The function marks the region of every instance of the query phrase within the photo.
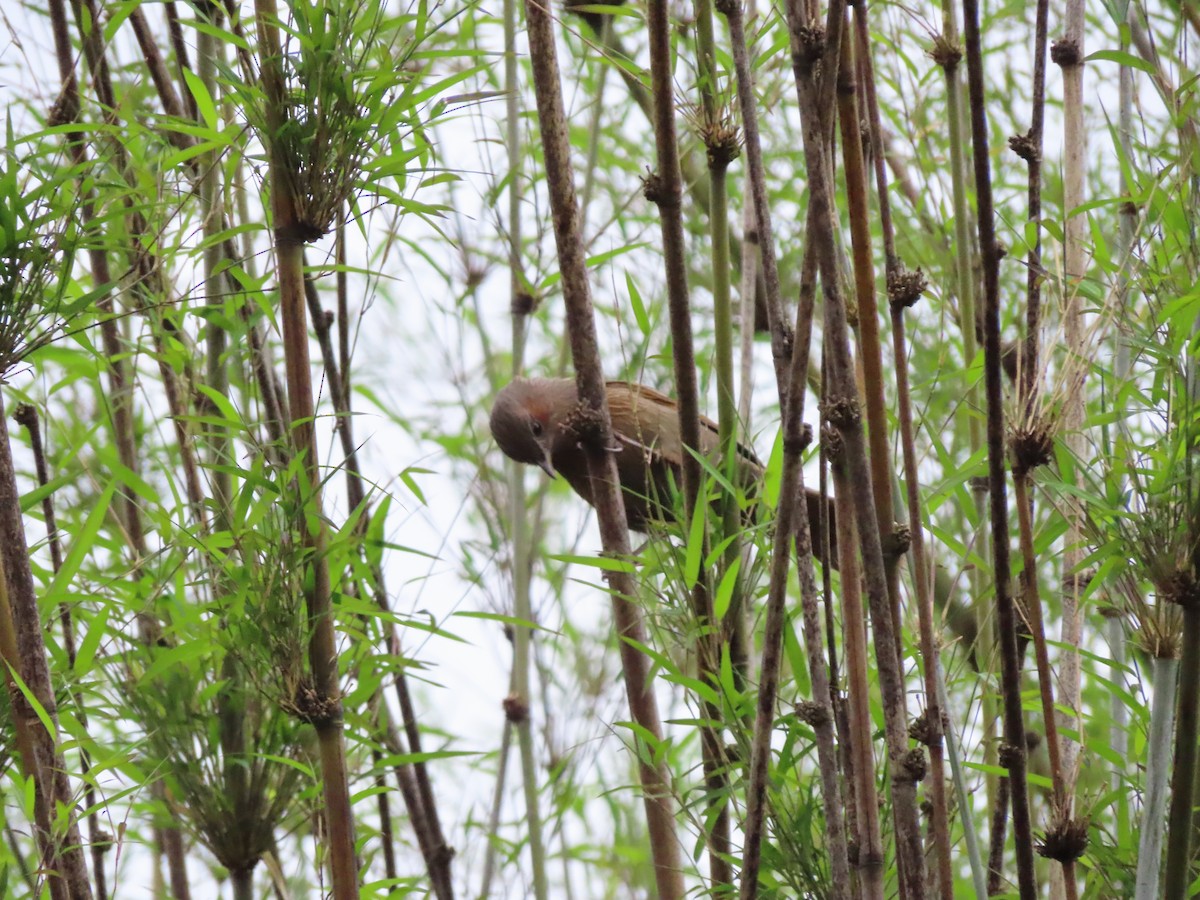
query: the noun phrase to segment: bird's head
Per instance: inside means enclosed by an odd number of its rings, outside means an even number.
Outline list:
[[[549,382],[521,379],[516,379],[499,392],[494,401],[490,418],[490,429],[498,445],[507,456],[519,462],[538,466],[553,478],[556,474],[551,464],[552,436],[555,421],[553,392],[547,389]]]

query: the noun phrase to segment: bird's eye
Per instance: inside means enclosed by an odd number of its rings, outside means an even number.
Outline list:
[[[531,419],[530,426],[532,434],[536,437],[540,437],[543,431],[543,425],[538,419]]]

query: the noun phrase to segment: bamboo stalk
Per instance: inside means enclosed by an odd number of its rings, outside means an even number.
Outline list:
[[[604,554],[622,561],[630,556],[628,530],[614,457],[608,449],[614,445],[598,349],[573,180],[564,107],[550,11],[537,0],[526,0],[526,14],[533,78],[567,318],[567,326],[580,400],[580,416],[586,419],[588,432],[583,443],[594,487],[594,499]],[[637,593],[631,571],[622,568],[607,574],[631,715],[646,736],[639,739],[638,761],[657,888],[661,900],[679,900],[683,895],[682,863],[675,831],[675,805],[667,770],[652,747],[661,743],[663,731],[649,675],[647,658],[638,647],[645,644],[644,624],[633,600]]]
[[[1022,900],[1033,900],[1037,893],[1033,855],[1033,841],[1026,780],[1026,749],[1020,687],[1020,663],[1017,642],[1015,605],[1011,596],[1004,438],[999,304],[999,248],[995,236],[978,1],[963,0],[977,206],[979,243],[983,261],[984,285],[984,361],[987,404],[987,434],[993,562],[1001,662],[1006,746],[1000,763],[1008,769],[1016,849],[1019,891]]]

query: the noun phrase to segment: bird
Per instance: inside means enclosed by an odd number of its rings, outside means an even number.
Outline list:
[[[652,521],[675,521],[675,510],[670,501],[672,484],[681,485],[684,454],[676,400],[652,388],[632,382],[613,380],[606,382],[606,395],[615,443],[614,451],[629,528],[645,534]],[[490,429],[499,448],[516,462],[538,466],[551,477],[561,475],[579,496],[594,506],[593,488],[585,451],[570,421],[579,404],[576,382],[568,378],[516,378],[496,395],[490,414]],[[749,447],[738,444],[738,481],[749,490],[761,480],[765,468]],[[819,492],[807,490],[807,506],[815,551],[821,544],[822,508],[827,509],[832,523],[832,505],[823,506]],[[720,446],[717,423],[700,415],[700,453],[715,458]]]

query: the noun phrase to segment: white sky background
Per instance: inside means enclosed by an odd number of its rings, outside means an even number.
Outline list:
[[[446,435],[460,432],[464,419],[463,396],[473,404],[473,426],[486,431],[487,382],[480,370],[481,352],[460,320],[453,293],[462,290],[461,276],[452,288],[424,259],[397,243],[380,256],[391,214],[385,210],[374,213],[369,244],[351,244],[349,264],[381,269],[388,281],[359,281],[351,293],[367,307],[354,357],[356,384],[369,386],[398,414],[437,424]],[[390,520],[390,540],[441,557],[435,562],[390,553],[388,576],[394,609],[418,615],[426,610],[443,623],[456,612],[505,612],[504,582],[493,568],[484,584],[467,584],[460,576],[460,542],[480,533],[469,517],[472,473],[452,465],[436,443],[417,439],[356,397],[355,435],[364,471],[397,497]],[[417,691],[421,721],[456,737],[449,749],[489,753],[498,745],[511,653],[499,624],[457,617],[446,624],[465,643],[405,633],[405,649],[430,667],[428,677],[438,685]],[[440,164],[462,176],[452,195],[456,216],[445,221],[445,230],[494,247],[496,219],[507,207],[490,208],[484,201],[503,167],[503,101],[496,100],[454,115],[435,129]],[[483,850],[477,829],[465,836],[464,822],[485,820],[493,788],[492,763],[466,757],[434,762],[430,769],[449,842],[459,851],[454,874],[464,897],[477,888]],[[0,31],[0,97],[51,98],[59,87],[45,18],[7,2],[3,11],[11,32]],[[611,724],[627,717],[623,693],[614,681],[594,717],[580,722],[569,707],[555,711],[560,741],[585,743],[578,756],[614,773],[627,764]],[[1088,156],[1114,159],[1103,113],[1117,110],[1115,66],[1101,62],[1088,66],[1086,91],[1093,142]],[[598,302],[621,302],[626,271],[632,271],[645,298],[658,297],[662,281],[648,258],[632,254],[592,273]],[[478,290],[480,316],[496,348],[508,347],[508,272],[493,265]],[[585,504],[571,501],[562,510],[563,529],[547,538],[550,550],[573,551],[590,555],[600,545]],[[433,253],[439,269],[462,272],[462,260],[454,248],[414,215],[400,220],[399,233]],[[608,627],[608,599],[580,586],[569,604],[572,626],[597,633]],[[124,858],[117,897],[147,896],[146,857],[132,848]],[[1024,218],[1024,183],[997,196],[1000,217],[1016,224]],[[771,405],[769,347],[756,344],[760,409]],[[940,76],[910,83],[897,101],[915,103],[942,90]],[[417,477],[428,502],[419,505],[395,475],[411,465],[433,471]],[[1061,134],[1057,108],[1047,109],[1047,169],[1054,167]],[[636,239],[658,244],[656,231],[635,236],[618,230],[593,246],[600,253]],[[776,422],[758,417],[756,447],[765,459]],[[607,352],[621,354],[622,341],[607,321],[601,324]],[[626,123],[631,135],[648,142],[649,127],[636,112]],[[776,220],[782,243],[796,245],[796,222]],[[1047,95],[1060,96],[1059,69],[1047,66]],[[340,450],[325,427],[326,462],[340,463]],[[527,895],[512,869],[505,873],[511,898]],[[603,844],[602,804],[597,804],[591,840]],[[1140,79],[1140,97],[1152,110],[1160,107],[1149,84]],[[875,23],[909,13],[889,7],[874,10]],[[1092,34],[1087,50],[1115,47],[1115,41]],[[421,865],[415,853],[402,861],[402,872],[419,873]],[[594,897],[576,871],[573,896]],[[520,817],[518,796],[511,791],[506,818]],[[589,235],[609,214],[597,209],[589,218]],[[939,9],[927,4],[919,13],[930,23],[938,21]],[[949,183],[926,186],[931,196],[948,196]],[[551,268],[552,241],[543,245],[544,276]],[[502,46],[499,24],[480,37]],[[567,93],[568,106],[582,117],[581,98]],[[510,785],[517,788],[516,752],[510,761]],[[202,876],[198,857],[189,859],[193,879]],[[618,94],[624,90],[612,73],[607,89]],[[711,303],[706,293],[693,296],[701,310]],[[544,477],[532,469],[526,479],[531,488]],[[10,107],[19,134],[24,112]],[[407,840],[407,822],[399,814],[396,827]],[[534,582],[535,604],[549,589]],[[616,659],[604,660],[608,675],[616,675]],[[538,217],[545,217],[545,198],[536,198]],[[893,69],[885,50],[876,65]],[[541,726],[544,712],[535,699],[534,713]],[[30,528],[31,541],[41,536],[39,522]],[[158,10],[149,5],[150,21],[158,21]],[[676,73],[682,89],[690,74]],[[546,302],[561,307],[556,294]],[[332,511],[335,522],[345,506]],[[438,747],[430,737],[425,750]]]

